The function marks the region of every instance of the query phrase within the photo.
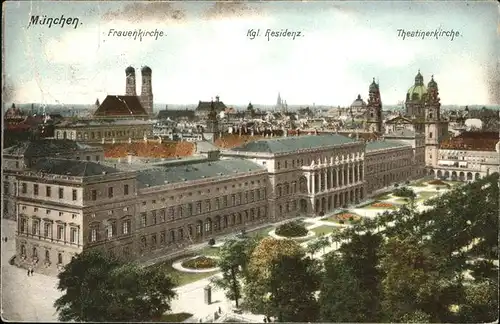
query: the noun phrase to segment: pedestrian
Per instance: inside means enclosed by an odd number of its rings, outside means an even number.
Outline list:
[[[271,323],[271,319],[268,315],[267,318],[268,323]]]
[[[264,317],[263,322],[266,323],[267,323],[267,319],[268,318]]]
[[[30,275],[30,269],[28,269],[27,274],[29,277]]]
[[[220,305],[218,308],[218,313],[221,314],[222,312]]]
[[[34,272],[34,270],[32,267],[30,271],[31,271],[31,276],[33,276]]]
[[[5,238],[5,242],[7,242],[8,238],[6,236]]]

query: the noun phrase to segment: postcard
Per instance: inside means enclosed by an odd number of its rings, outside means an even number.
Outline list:
[[[428,290],[436,296],[437,272],[428,271],[426,255],[415,261],[419,274],[396,261],[451,243],[437,239],[432,246],[416,234],[399,244],[409,253],[395,257],[398,244],[363,236],[363,251],[344,243],[364,231],[380,231],[379,218],[390,224],[390,215],[414,216],[456,188],[482,181],[481,206],[466,211],[478,219],[489,219],[492,202],[488,198],[499,169],[500,87],[500,8],[497,1],[8,1],[3,4],[2,51],[3,162],[2,167],[2,319],[9,321],[39,321],[300,322],[457,322],[494,321],[492,310],[477,316],[456,299],[431,301]],[[393,258],[359,261],[361,272],[340,263],[374,254],[370,247],[378,247]],[[490,244],[487,227],[471,231],[486,238],[472,238],[452,244]],[[357,275],[376,269],[384,272],[374,286]],[[477,299],[474,308],[489,309],[491,300]],[[490,278],[473,287],[488,293]],[[470,202],[456,192],[456,199],[466,206]],[[462,234],[457,222],[445,225]],[[473,219],[464,219],[460,226],[475,224]],[[426,306],[438,301],[443,304],[435,309]],[[478,258],[491,259],[482,249]]]

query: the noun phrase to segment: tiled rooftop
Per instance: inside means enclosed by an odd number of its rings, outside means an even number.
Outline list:
[[[229,160],[223,160],[171,167],[162,167],[151,169],[138,171],[138,184],[140,188],[150,187],[168,184],[185,182],[186,181],[193,181],[208,178],[215,178],[232,174],[241,174],[254,171],[264,170],[264,168],[250,161],[241,159],[233,159]]]
[[[381,140],[377,141],[367,142],[366,147],[366,151],[373,151],[377,150],[393,148],[404,147],[406,146],[411,147],[411,145],[400,141],[392,140]]]
[[[30,168],[32,171],[50,174],[74,176],[84,177],[89,176],[101,175],[105,173],[108,174],[120,172],[115,168],[110,167],[93,162],[64,159],[59,159],[45,158],[37,161],[35,165]]]
[[[329,146],[353,143],[357,140],[336,134],[330,134],[328,135],[312,135],[291,137],[287,137],[276,139],[264,139],[247,143],[242,146],[234,148],[231,150],[245,152],[280,153],[290,153],[298,150],[320,148],[325,146]]]
[[[94,149],[97,150],[100,148],[90,146],[67,139],[44,139],[38,140],[26,141],[16,145],[7,148],[3,150],[3,155],[30,156],[40,156],[38,157],[47,156],[54,156],[58,154],[64,154],[76,151],[82,151]]]

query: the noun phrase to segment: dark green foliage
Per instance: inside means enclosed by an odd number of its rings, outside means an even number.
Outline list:
[[[363,307],[364,294],[360,287],[360,283],[354,274],[351,268],[347,267],[343,261],[333,253],[329,253],[325,258],[324,263],[325,267],[320,289],[319,303],[320,305],[320,321],[325,322],[368,322],[371,320],[364,314]]]
[[[284,254],[272,268],[268,286],[270,294],[267,312],[267,314],[278,318],[279,322],[313,322],[317,320],[318,316],[319,306],[314,295],[319,287],[319,269],[316,261],[307,257],[303,258],[299,255],[289,256]]]
[[[222,278],[213,279],[215,286],[225,291],[226,297],[235,302],[237,309],[239,306],[239,301],[242,296],[242,289],[241,282],[245,277],[247,273],[247,268],[250,256],[253,250],[258,243],[258,239],[248,239],[244,240],[229,240],[221,247],[218,256],[217,265],[222,273]]]
[[[308,235],[308,231],[302,223],[296,222],[288,222],[278,227],[275,232],[277,235],[287,237],[300,237]]]
[[[115,258],[104,254],[98,250],[89,250],[80,254],[73,259],[58,276],[59,280],[58,289],[64,291],[64,295],[57,300],[54,305],[59,313],[59,320],[64,321],[89,322],[94,321],[98,322],[115,321],[141,321],[158,317],[170,309],[170,300],[176,296],[173,290],[174,286],[169,276],[157,268],[141,268],[132,264],[126,264]]]
[[[215,240],[216,239],[212,238],[208,241],[208,245],[211,246],[215,245]]]
[[[403,188],[398,188],[393,191],[393,195],[397,197],[414,198],[416,198],[416,196],[415,192],[411,189],[406,187],[401,187]]]

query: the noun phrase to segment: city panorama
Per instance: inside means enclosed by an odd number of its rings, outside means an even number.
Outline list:
[[[462,4],[424,3],[403,4],[275,2],[203,2],[195,3],[155,2],[105,3],[96,12],[86,3],[42,3],[5,5],[6,16],[2,150],[2,316],[5,321],[247,323],[259,322],[452,323],[492,323],[498,320],[498,237],[500,165],[500,68],[493,49],[499,35],[487,1],[467,8],[483,18],[465,26]],[[29,25],[33,14],[52,22]],[[394,18],[395,7],[406,16]],[[266,36],[266,31],[284,31]]]

